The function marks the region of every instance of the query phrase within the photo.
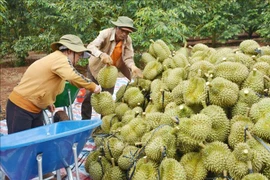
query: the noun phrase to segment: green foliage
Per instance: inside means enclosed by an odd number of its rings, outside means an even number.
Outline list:
[[[213,46],[218,42],[223,42],[229,39],[234,38],[240,33],[245,32],[249,34],[256,32],[260,34],[266,40],[270,41],[270,13],[269,2],[265,0],[252,1],[240,0],[195,0],[191,1],[187,0],[139,0],[93,0],[89,1],[85,0],[0,0],[0,43],[0,57],[13,53],[22,61],[28,55],[28,51],[41,51],[47,53],[51,52],[50,44],[58,40],[62,35],[71,33],[78,35],[86,45],[97,36],[100,30],[108,27],[112,27],[111,20],[116,20],[119,15],[126,15],[133,19],[138,30],[137,32],[131,34],[135,52],[135,59],[138,64],[141,53],[148,50],[150,40],[162,39],[173,50],[175,50],[184,44],[189,37],[212,37]]]

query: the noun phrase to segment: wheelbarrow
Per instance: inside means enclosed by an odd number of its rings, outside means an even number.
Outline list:
[[[67,176],[69,180],[73,180],[73,178],[70,166],[75,163],[75,166],[77,180],[79,179],[78,170],[78,164],[77,157],[82,150],[85,144],[92,132],[94,128],[100,126],[102,121],[99,119],[94,119],[90,120],[84,120],[64,121],[51,124],[3,136],[0,137],[0,159],[1,157],[0,166],[1,170],[12,180],[28,180],[37,177],[41,180],[44,173],[45,174],[63,168],[65,168],[67,172]]]

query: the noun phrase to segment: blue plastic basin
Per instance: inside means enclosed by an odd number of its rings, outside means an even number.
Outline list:
[[[64,121],[31,129],[3,136],[0,137],[0,166],[2,171],[12,180],[28,180],[38,176],[38,164],[36,158],[38,154],[42,153],[42,166],[43,174],[45,174],[61,168],[66,167],[74,163],[74,159],[72,147],[74,143],[77,143],[77,156],[79,155],[94,128],[100,126],[102,121],[99,119],[94,119],[90,120]]]

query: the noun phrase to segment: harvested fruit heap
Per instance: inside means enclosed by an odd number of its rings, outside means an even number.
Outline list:
[[[211,177],[219,179],[249,180],[247,179],[265,180],[270,179],[270,69],[270,46],[260,46],[255,40],[244,40],[237,49],[225,48],[214,49],[202,44],[197,44],[190,48],[183,47],[173,53],[161,39],[151,43],[149,51],[142,54],[143,72],[144,78],[137,78],[132,82],[120,87],[116,94],[116,101],[107,93],[95,94],[92,99],[93,108],[102,115],[103,124],[93,132],[96,149],[88,155],[85,165],[85,169],[93,180],[115,180],[119,179],[147,180],[155,179],[174,180],[201,180]]]

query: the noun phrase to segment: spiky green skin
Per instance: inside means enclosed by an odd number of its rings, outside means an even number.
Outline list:
[[[186,83],[189,81],[181,81],[172,91],[173,101],[178,105],[183,104],[184,102],[183,94],[184,90],[184,83]]]
[[[89,169],[88,170],[90,178],[94,180],[102,180],[102,178],[106,171],[109,171],[110,167],[111,169],[111,164],[106,158],[102,156],[101,158],[96,161],[91,161],[89,165]]]
[[[92,106],[96,112],[104,116],[107,115],[114,113],[115,107],[115,103],[112,96],[108,91],[105,91],[98,94],[96,94],[96,93],[91,96],[91,102]]]
[[[98,82],[101,86],[103,88],[110,88],[114,87],[118,76],[118,69],[114,66],[104,66],[98,73],[97,78],[96,78]]]
[[[90,153],[87,157],[85,161],[84,168],[85,166],[85,170],[88,174],[89,172],[89,168],[90,162],[95,161],[96,161],[101,154],[102,153],[98,150],[95,150],[91,152]]]
[[[232,111],[232,118],[233,116],[242,115],[247,115],[249,111],[250,106],[246,103],[240,102],[238,101],[233,107],[231,113]]]
[[[157,109],[161,109],[163,110],[166,106],[169,103],[173,100],[172,93],[169,91],[161,91],[157,92],[152,92],[150,95],[151,98],[153,103],[159,108]]]
[[[222,77],[235,83],[239,85],[243,84],[242,83],[247,77],[249,73],[249,71],[247,67],[241,63],[235,62],[223,62],[215,66],[215,76],[218,77]]]
[[[119,158],[118,159],[118,165],[121,169],[126,170],[128,170],[132,166],[135,161],[137,161],[137,158],[141,158],[142,157],[137,157],[139,153],[139,148],[138,148],[134,146],[126,146],[123,151],[123,152]]]
[[[130,110],[130,107],[128,106],[129,105],[123,102],[118,102],[120,103],[116,103],[115,106],[115,113],[117,117],[121,120],[126,111]]]
[[[131,87],[127,89],[125,93],[123,99],[124,97],[124,101],[130,106],[128,107],[134,108],[134,107],[142,105],[144,102],[144,96],[141,91],[138,87]]]
[[[183,166],[185,170],[187,178],[187,179],[198,180],[203,180],[205,179],[207,175],[207,171],[204,165],[202,160],[202,156],[201,153],[195,152],[191,152],[184,154],[181,158],[180,162]]]
[[[264,98],[259,101],[259,102],[252,105],[250,111],[250,116],[255,124],[259,119],[264,118],[265,118],[267,114],[268,114],[270,110],[269,111],[270,103],[270,98]]]
[[[163,70],[162,64],[160,62],[156,61],[152,61],[148,62],[143,70],[143,73],[142,71],[144,78],[145,78],[149,80],[152,80],[156,78]]]
[[[249,139],[248,138],[247,143],[250,147],[252,149],[256,151],[261,156],[262,160],[262,161],[266,167],[270,166],[270,154],[265,147],[256,140],[254,139]],[[270,144],[265,142],[268,147],[270,147]]]
[[[242,161],[238,161],[234,155],[232,154],[231,153],[228,157],[228,171],[230,175],[233,179],[240,180],[246,175],[248,174],[248,170],[247,163]]]
[[[230,130],[230,125],[229,120],[226,115],[225,111],[220,107],[215,105],[210,105],[203,109],[200,113],[207,115],[211,119],[212,123],[212,128],[206,140],[207,140],[207,142],[219,141],[224,142],[226,141]]]
[[[243,177],[242,180],[268,180],[268,178],[262,174],[258,173],[251,173],[253,174],[249,174]]]
[[[114,137],[108,138],[104,141],[104,150],[105,156],[109,162],[113,157],[114,159],[115,164],[118,160],[118,159],[122,153],[125,146],[123,142],[117,138]]]
[[[205,103],[207,94],[206,87],[206,83],[205,79],[198,77],[193,77],[189,79],[185,87],[184,85],[183,95],[184,101],[186,105],[201,104]]]
[[[134,80],[134,84],[138,87],[143,91],[149,92],[150,90],[151,85],[152,81],[145,79],[140,78],[137,78]]]
[[[228,143],[230,147],[234,149],[234,148],[237,144],[245,141],[245,134],[244,130],[247,126],[249,129],[253,129],[251,128],[255,125],[251,122],[243,121],[238,121],[234,122],[231,126],[231,130],[230,133],[228,137]]]
[[[183,68],[187,67],[189,64],[189,62],[186,56],[180,53],[176,53],[172,58],[172,62],[173,64],[172,68],[180,67]]]
[[[160,165],[159,170],[160,174],[160,178],[164,180],[186,180],[186,173],[183,167],[179,162],[174,159],[170,158],[166,158],[164,159],[163,159]]]
[[[249,40],[245,40],[241,42],[239,46],[240,50],[246,54],[250,54],[255,55],[258,53],[255,50],[261,47],[260,46],[255,40],[247,39]]]
[[[268,45],[266,46],[261,46],[262,55],[270,55],[270,46]]]
[[[118,122],[119,122],[119,120],[116,115],[117,114],[109,114],[111,115],[107,115],[102,118],[102,122],[101,126],[102,130],[106,133],[109,133],[111,129],[112,125]]]
[[[265,140],[270,141],[270,112],[268,113],[267,113],[265,118],[262,118],[257,121],[251,131],[253,134]]]
[[[194,63],[190,66],[189,71],[188,77],[190,78],[196,76],[198,76],[198,72],[200,69],[202,76],[200,77],[206,78],[206,76],[204,75],[211,73],[215,71],[214,69],[215,69],[214,65],[211,63],[207,61],[199,61]]]
[[[262,171],[263,175],[265,175],[269,180],[270,178],[270,165],[267,165],[267,167],[266,165]]]
[[[208,171],[210,171],[216,173],[221,173],[225,170],[227,170],[227,159],[230,153],[231,153],[229,148],[227,144],[217,141],[211,143],[206,145],[201,151],[204,165]]]
[[[105,180],[124,180],[126,179],[125,174],[125,173],[122,169],[121,170],[119,166],[116,166],[112,167],[108,170],[110,171],[106,171],[102,179]]]
[[[236,145],[234,150],[233,153],[237,160],[240,161],[246,162],[252,160],[252,153],[250,148],[248,144],[246,143],[241,142]]]
[[[219,63],[224,61],[224,57],[225,59],[229,54],[233,53],[233,50],[231,48],[223,47],[225,48],[221,48],[219,49],[215,52],[211,54],[208,60],[210,63],[215,64],[219,64]]]
[[[235,105],[238,99],[239,92],[239,88],[238,85],[228,80],[221,77],[216,77],[210,82],[209,93],[209,99],[211,104],[217,105],[223,107],[229,107]]]
[[[152,61],[156,61],[156,58],[149,53],[148,52],[144,52],[143,54],[142,52],[141,60],[145,66],[148,62]]]
[[[186,73],[184,69],[182,68],[175,68],[173,69],[169,69],[163,72],[162,77],[163,82],[164,82],[169,89],[169,90],[173,90],[175,86],[176,87],[184,78],[185,80]]]
[[[227,56],[226,60],[229,61],[242,63],[243,64],[250,69],[256,61],[252,60],[254,59],[248,55],[245,54],[241,52],[235,52],[237,53],[232,53],[228,56]]]
[[[263,62],[257,62],[251,67],[254,68],[255,68],[259,71],[264,75],[266,75],[266,76],[270,74],[270,61],[269,59],[269,63],[265,62],[261,61]]]
[[[238,102],[242,102],[247,103],[250,108],[254,103],[255,103],[259,102],[260,98],[257,93],[253,90],[249,88],[244,88],[240,90],[239,93],[239,98]]]
[[[245,88],[249,88],[253,90],[258,93],[262,94],[264,90],[264,76],[262,72],[261,74],[261,72],[257,70],[252,70],[254,71],[250,71],[248,76],[245,81],[244,81],[242,85],[242,89]]]
[[[195,44],[192,48],[191,52],[192,54],[198,51],[201,51],[208,50],[209,47],[205,44],[201,43],[196,43],[198,44]]]
[[[159,59],[158,60],[162,62],[163,62],[164,58],[165,59],[171,55],[170,49],[169,48],[165,42],[163,40],[159,39],[155,41],[153,45],[153,48],[156,55]]]
[[[158,177],[157,164],[147,158],[142,158],[137,161],[137,162],[132,168],[129,172],[129,178],[133,180],[140,180],[144,179],[151,180],[156,180]],[[134,172],[133,176],[131,176],[132,172]]]

